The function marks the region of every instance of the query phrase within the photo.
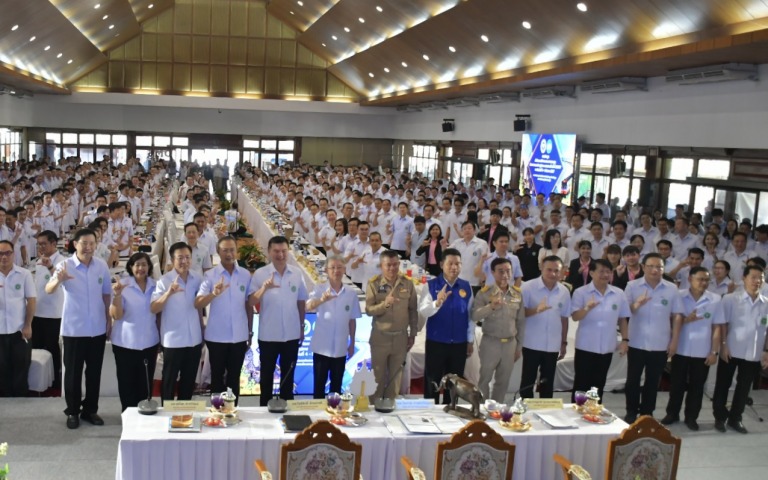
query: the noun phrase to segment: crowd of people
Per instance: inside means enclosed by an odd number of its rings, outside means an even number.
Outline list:
[[[238,265],[236,238],[217,235],[212,226],[219,208],[201,169],[185,161],[177,173],[158,161],[146,171],[135,159],[116,167],[107,161],[93,164],[67,159],[54,166],[41,162],[12,164],[1,170],[0,231],[0,303],[0,389],[7,396],[26,395],[30,347],[49,349],[54,357],[57,383],[61,377],[59,334],[62,338],[67,427],[77,428],[81,419],[99,426],[98,395],[106,339],[111,339],[122,408],[134,406],[149,394],[145,375],[154,373],[158,351],[162,352],[162,399],[191,399],[204,347],[210,359],[212,391],[239,390],[239,373],[253,336],[254,307],[259,306],[258,344],[262,406],[272,397],[274,373],[279,364],[282,385],[291,385],[307,311],[316,311],[318,319],[310,347],[314,362],[314,397],[340,391],[345,360],[354,353],[355,323],[362,313],[355,292],[342,281],[345,275],[365,292],[365,312],[372,317],[371,362],[378,387],[373,398],[397,396],[404,362],[419,329],[419,316],[426,319],[424,396],[439,401],[438,383],[446,373],[464,374],[466,359],[474,352],[476,327],[481,327],[479,388],[486,398],[504,401],[514,363],[522,358],[521,397],[552,397],[556,365],[567,349],[569,317],[577,322],[574,391],[597,387],[601,396],[615,352],[628,357],[625,421],[655,413],[658,386],[667,361],[671,361],[671,392],[663,424],[678,422],[685,398],[684,423],[695,431],[709,366],[718,365],[713,403],[716,429],[746,432],[741,418],[753,381],[768,364],[768,297],[763,280],[768,250],[768,224],[752,229],[751,222],[728,220],[718,208],[697,215],[678,205],[673,218],[629,204],[623,211],[609,206],[600,192],[592,205],[583,197],[568,205],[560,194],[535,194],[487,181],[470,185],[370,167],[272,166],[266,171],[244,163],[237,172],[244,185],[269,199],[289,219],[294,231],[327,255],[326,280],[309,292],[299,267],[291,264],[289,239],[273,236],[266,247],[269,263],[252,274]],[[177,202],[184,221],[184,239],[170,246],[162,273],[146,253],[133,251],[133,226],[160,191]],[[399,271],[404,258],[432,277],[420,290]],[[127,256],[126,277],[114,279],[108,269]],[[71,241],[72,256],[63,255],[56,246],[61,237]],[[726,408],[729,386],[736,373],[736,388],[730,409]],[[293,389],[281,387],[279,396],[291,400]]]

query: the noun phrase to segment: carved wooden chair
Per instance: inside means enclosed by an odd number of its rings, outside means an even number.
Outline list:
[[[673,436],[669,430],[664,427],[651,416],[641,416],[616,439],[610,440],[606,470],[606,479],[613,480],[636,479],[672,480],[676,479],[681,445],[681,439]]]
[[[558,454],[553,454],[554,461],[561,467],[563,474],[563,480],[592,480],[591,475],[582,467],[571,462],[566,458]]]
[[[508,479],[512,477],[514,463],[515,445],[506,442],[503,437],[485,422],[480,420],[474,420],[452,435],[448,441],[439,443],[437,447],[434,479],[441,480],[451,478],[460,478],[472,473],[472,478],[480,480],[494,478]],[[426,480],[426,475],[406,456],[402,456],[401,461],[410,480]]]
[[[316,478],[320,479],[333,478],[337,480],[363,480],[360,474],[361,468],[362,445],[352,442],[347,435],[342,432],[328,421],[317,421],[298,434],[293,442],[282,445],[279,476],[279,480],[304,480]],[[262,480],[272,480],[272,476],[261,460],[257,460],[253,463]]]

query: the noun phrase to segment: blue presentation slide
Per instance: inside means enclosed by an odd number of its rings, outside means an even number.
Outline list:
[[[576,134],[523,134],[522,148],[523,174],[524,187],[530,189],[532,195],[540,193],[547,195],[553,192],[565,195],[570,194],[574,169],[574,160],[576,148]]]

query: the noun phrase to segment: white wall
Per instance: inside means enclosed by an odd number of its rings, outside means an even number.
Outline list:
[[[339,138],[369,138],[419,140],[519,141],[522,134],[513,132],[514,114],[532,114],[533,130],[541,132],[576,132],[586,143],[729,148],[768,148],[768,65],[761,68],[762,82],[746,81],[704,85],[682,86],[666,85],[662,78],[651,79],[649,91],[600,95],[584,94],[574,99],[526,100],[521,103],[485,104],[481,106],[414,113],[401,113],[389,108],[362,107],[352,104],[266,100],[80,93],[62,97],[37,96],[30,99],[17,99],[0,95],[0,125],[190,133],[218,133]],[[456,132],[441,133],[442,118],[455,118]]]

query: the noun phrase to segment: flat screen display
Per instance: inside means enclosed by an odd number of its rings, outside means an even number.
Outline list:
[[[574,163],[576,148],[576,134],[555,133],[551,134],[525,133],[522,138],[523,188],[528,188],[532,196],[541,193],[547,196],[553,192],[562,194],[566,196],[570,195],[573,183]]]

